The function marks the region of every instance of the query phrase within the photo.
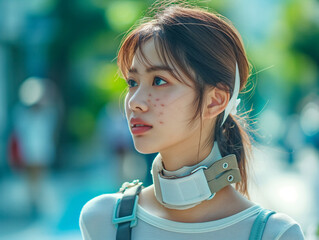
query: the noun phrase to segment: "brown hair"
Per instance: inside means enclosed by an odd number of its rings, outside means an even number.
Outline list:
[[[143,23],[138,26],[125,37],[118,54],[118,65],[125,79],[135,54],[138,48],[141,54],[138,56],[143,62],[148,62],[143,53],[141,47],[145,42],[152,38],[155,42],[156,49],[164,64],[173,66],[176,78],[182,81],[178,69],[195,83],[196,98],[194,102],[196,109],[193,120],[201,115],[203,98],[205,90],[209,87],[217,87],[233,94],[236,65],[237,61],[240,75],[240,90],[242,90],[246,84],[249,76],[249,65],[240,35],[232,25],[224,17],[199,8],[176,5],[171,5],[158,12],[153,19],[145,18]],[[248,196],[247,182],[247,159],[251,151],[251,147],[250,138],[246,131],[240,126],[239,120],[244,121],[244,118],[239,118],[237,115],[238,121],[233,115],[229,115],[222,127],[219,127],[223,118],[223,112],[217,118],[214,134],[210,139],[216,139],[222,155],[235,154],[237,159],[242,178],[242,181],[236,184],[236,189],[240,191],[244,195]]]

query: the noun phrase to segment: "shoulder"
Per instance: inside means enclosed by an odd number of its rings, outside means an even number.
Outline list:
[[[300,240],[304,239],[304,236],[300,226],[294,219],[287,215],[283,213],[275,213],[270,217],[265,228],[265,233],[264,231],[265,239],[287,240]]]
[[[104,194],[96,197],[87,202],[83,207],[81,212],[81,216],[90,217],[88,216],[99,214],[104,214],[108,212],[111,207],[112,209],[113,204],[117,201],[117,199],[121,197],[121,194],[119,193],[115,193],[111,194]]]
[[[102,236],[106,236],[115,235],[115,227],[112,223],[112,218],[113,208],[117,200],[122,194],[117,193],[115,194],[104,194],[94,198],[86,203],[83,207],[81,211],[80,218],[80,226],[83,238],[84,239],[102,239]]]

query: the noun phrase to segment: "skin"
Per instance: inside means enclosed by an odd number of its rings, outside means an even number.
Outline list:
[[[164,168],[171,171],[176,170],[184,166],[191,166],[196,164],[206,158],[210,152],[213,146],[213,139],[209,141],[211,144],[204,144],[214,131],[217,116],[225,109],[229,100],[229,94],[217,88],[210,88],[206,90],[204,97],[204,106],[202,116],[189,125],[190,120],[193,116],[194,112],[194,108],[193,103],[196,96],[193,82],[182,74],[183,79],[187,84],[181,82],[174,78],[170,72],[166,70],[155,69],[154,66],[162,66],[164,65],[157,53],[155,47],[153,40],[150,40],[142,46],[145,56],[151,62],[152,68],[139,61],[138,55],[140,54],[138,49],[135,55],[127,78],[129,90],[125,100],[125,108],[127,120],[130,128],[130,120],[132,117],[141,119],[152,126],[151,130],[139,135],[132,135],[136,150],[142,153],[151,153],[158,152],[161,154]],[[148,211],[160,217],[175,221],[186,222],[201,222],[219,219],[235,214],[253,205],[254,204],[246,199],[231,186],[226,187],[218,192],[213,199],[203,202],[195,207],[185,210],[181,210],[167,209],[156,200],[154,193],[154,186],[152,185],[142,190],[139,200],[139,204]]]

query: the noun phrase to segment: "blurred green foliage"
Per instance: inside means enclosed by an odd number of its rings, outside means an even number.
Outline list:
[[[132,22],[133,23],[139,18],[142,11],[146,6],[141,3],[143,2],[125,1],[112,1],[106,9],[105,15],[108,22],[113,29],[119,31],[125,31],[132,26]]]

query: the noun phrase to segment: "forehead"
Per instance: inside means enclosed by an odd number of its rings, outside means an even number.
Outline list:
[[[150,39],[139,47],[136,51],[132,60],[132,63],[130,68],[136,68],[147,67],[146,65],[152,66],[163,65],[164,65],[164,63],[158,53],[155,46],[155,42],[154,39]]]

